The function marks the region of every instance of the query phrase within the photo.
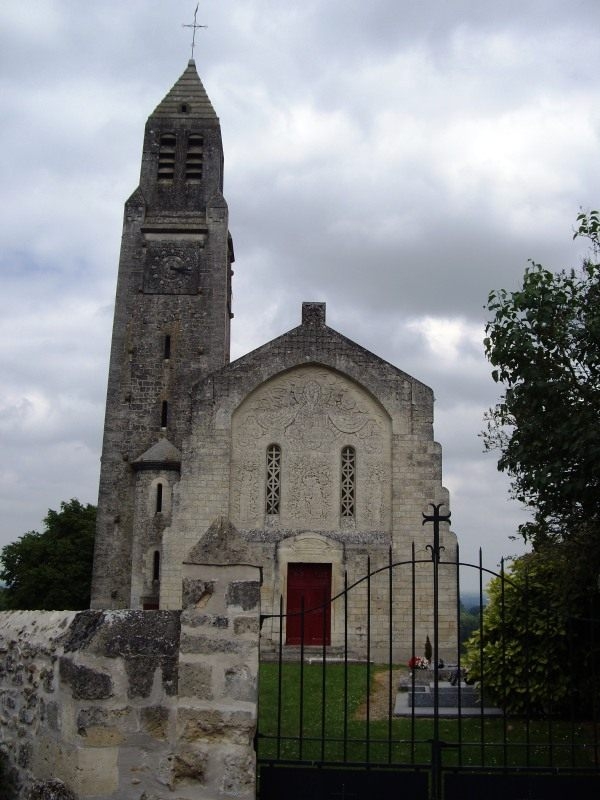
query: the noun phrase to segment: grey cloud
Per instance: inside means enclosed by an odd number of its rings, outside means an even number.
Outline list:
[[[529,257],[555,267],[577,264],[582,248],[569,239],[577,207],[596,205],[600,186],[597,28],[600,6],[593,0],[570,7],[560,0],[421,2],[337,0],[227,0],[204,6],[196,60],[223,127],[226,161],[225,189],[236,250],[234,293],[233,351],[236,356],[298,324],[301,300],[327,300],[330,324],[433,387],[436,397],[436,437],[443,444],[446,481],[452,490],[455,527],[469,553],[481,543],[499,558],[523,513],[506,495],[507,480],[495,471],[494,456],[483,456],[478,436],[483,412],[498,396],[476,336],[460,338],[456,352],[437,353],[414,322],[426,317],[463,320],[470,330],[483,330],[485,300],[491,287],[514,287]],[[0,490],[0,544],[39,524],[47,509],[72,496],[95,501],[107,361],[123,202],[137,184],[144,120],[186,66],[189,36],[181,26],[194,12],[187,0],[82,3],[78,0],[48,0],[34,4],[5,4],[0,12],[3,121],[0,154],[4,223],[0,236],[0,265],[4,280],[0,332],[3,385],[0,424],[5,467]],[[31,424],[34,402],[46,407]]]

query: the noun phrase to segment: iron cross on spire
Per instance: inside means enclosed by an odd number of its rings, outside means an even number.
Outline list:
[[[182,27],[188,27],[193,29],[193,34],[191,48],[191,59],[193,60],[194,56],[195,38],[196,30],[200,28],[207,28],[207,25],[203,25],[197,24],[197,13],[199,4],[198,2],[194,14],[194,19],[193,23],[189,24],[182,24]]]

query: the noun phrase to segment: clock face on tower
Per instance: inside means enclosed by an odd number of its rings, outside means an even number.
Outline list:
[[[182,246],[169,248],[154,244],[147,249],[144,273],[144,292],[152,294],[196,294],[198,290],[199,256],[198,247],[193,248]]]

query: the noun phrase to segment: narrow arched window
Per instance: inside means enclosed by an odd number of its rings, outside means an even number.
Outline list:
[[[171,353],[171,337],[168,333],[164,338],[164,359],[166,360],[170,359]]]
[[[153,581],[160,581],[160,553],[157,549],[153,555],[153,571],[152,573],[153,577]]]
[[[163,502],[163,484],[161,483],[156,484],[155,513],[159,513],[162,512]]]
[[[188,139],[185,166],[185,174],[186,180],[191,181],[195,180],[198,181],[202,179],[203,169],[203,151],[204,141],[202,136],[196,135],[190,135]]]
[[[169,133],[161,135],[159,145],[158,168],[158,176],[159,180],[173,180],[174,176],[175,160],[175,153],[176,139],[174,134]]]
[[[281,447],[275,443],[267,447],[266,460],[267,475],[266,482],[266,515],[277,515],[280,511],[281,483]]]
[[[355,517],[355,501],[356,479],[356,452],[354,448],[350,446],[345,446],[341,452],[341,502],[340,511],[342,519],[350,519]]]
[[[168,401],[164,400],[161,407],[161,427],[166,429],[168,421]]]

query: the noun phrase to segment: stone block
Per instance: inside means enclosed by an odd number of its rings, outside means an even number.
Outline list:
[[[201,740],[218,744],[225,740],[235,744],[250,746],[254,737],[255,727],[255,717],[250,711],[227,711],[211,709],[180,708],[178,714],[178,725],[180,729],[180,738],[184,741],[194,741]]]
[[[58,641],[62,645],[64,653],[85,650],[93,640],[96,634],[103,624],[105,619],[105,614],[101,611],[87,610],[79,613],[73,619],[65,633]]]
[[[185,578],[183,581],[183,593],[182,602],[184,608],[202,608],[209,602],[214,592],[214,583],[210,582]]]
[[[258,636],[260,629],[259,621],[257,617],[236,617],[233,622],[234,634],[240,636],[248,634],[254,634]]]
[[[80,734],[85,740],[85,747],[114,747],[124,743],[127,740],[125,734],[117,728],[110,727],[91,726],[83,730],[86,732]]]
[[[209,757],[206,750],[190,746],[186,746],[176,754],[172,762],[172,777],[171,786],[175,787],[184,780],[192,780],[202,785],[205,783],[207,769]]]
[[[179,665],[179,696],[184,697],[194,697],[205,700],[213,700],[212,669],[209,665],[190,663],[184,663]]]
[[[152,690],[154,679],[158,665],[158,660],[153,658],[127,659],[125,666],[128,682],[128,698],[144,698],[149,696]]]
[[[142,611],[126,611],[112,614],[109,618],[110,624],[103,627],[101,634],[94,640],[94,652],[112,658],[121,657],[125,658],[130,657],[139,658],[143,656],[176,656],[178,648],[180,632],[180,613],[172,611],[154,611],[150,613]]]
[[[35,781],[29,793],[27,800],[78,800],[73,793],[63,782],[57,779],[52,779],[47,781]]]
[[[59,673],[61,681],[70,686],[73,699],[94,700],[105,699],[111,696],[113,691],[112,681],[109,675],[105,674],[86,666],[74,664],[71,660],[61,656],[59,664]]]
[[[243,646],[232,638],[220,638],[202,635],[190,635],[184,631],[181,636],[180,651],[183,653],[201,653],[205,654],[232,653],[239,653]]]
[[[117,791],[119,781],[118,758],[118,747],[101,747],[99,748],[82,748],[77,750],[74,758],[70,765],[72,776],[70,783],[75,794],[80,797],[110,795]]]
[[[167,739],[169,722],[169,709],[161,706],[152,706],[141,709],[140,714],[141,729],[153,738],[162,740]]]
[[[235,752],[227,753],[223,760],[223,774],[220,789],[226,795],[238,797],[254,798],[255,788],[255,761],[253,756],[249,754],[245,747],[241,752]]]
[[[228,606],[240,606],[244,611],[248,611],[259,608],[260,604],[260,584],[256,581],[244,581],[240,582],[234,582],[230,583],[227,590],[226,601]]]
[[[88,728],[93,727],[104,727],[108,728],[117,727],[126,732],[131,732],[135,730],[136,726],[134,710],[128,706],[117,708],[104,708],[100,706],[91,706],[80,709],[76,719],[77,730],[80,735],[85,735]]]
[[[228,617],[218,615],[204,614],[199,614],[194,610],[190,609],[182,612],[182,625],[183,625],[195,628],[200,627],[204,627],[220,629],[227,629],[229,626],[229,621]]]
[[[257,681],[256,677],[247,665],[240,665],[229,668],[225,672],[225,692],[228,697],[235,700],[255,702],[257,698]]]

